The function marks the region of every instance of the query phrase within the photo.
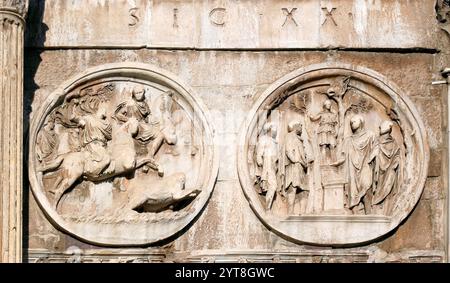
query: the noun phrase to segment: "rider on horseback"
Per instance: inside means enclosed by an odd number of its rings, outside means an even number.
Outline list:
[[[95,175],[99,175],[111,164],[111,159],[107,149],[107,142],[112,139],[112,124],[107,120],[106,113],[104,108],[99,108],[97,113],[85,116],[75,119],[82,129],[80,137],[81,139],[81,144],[86,156],[85,171],[90,174]]]
[[[159,132],[159,122],[151,120],[152,116],[151,111],[149,106],[145,100],[145,89],[141,86],[132,89],[132,99],[122,103],[118,105],[115,116],[119,121],[124,122],[128,121],[129,117],[134,117],[139,123],[139,130],[137,135],[135,139],[145,144],[147,144],[151,141],[155,139]]]
[[[176,138],[170,138],[170,135],[166,134],[169,123],[161,123],[167,120],[167,116],[169,116],[167,106],[167,101],[163,101],[161,109],[162,115],[161,119],[155,120],[152,115],[151,110],[145,99],[146,89],[142,86],[137,86],[132,89],[131,93],[132,99],[128,99],[128,100],[119,104],[116,109],[114,116],[119,122],[127,122],[132,117],[136,119],[139,123],[138,134],[133,138],[148,147],[148,156],[153,159],[157,152],[164,141],[166,141],[170,144],[176,144]],[[165,100],[172,96],[172,93],[165,93],[164,96]],[[148,167],[144,166],[144,171],[148,171]],[[162,171],[158,173],[162,174]]]

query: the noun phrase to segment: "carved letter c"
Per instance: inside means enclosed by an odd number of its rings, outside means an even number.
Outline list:
[[[223,26],[225,25],[225,21],[226,9],[224,8],[214,8],[209,14],[209,16],[211,23],[217,26]]]

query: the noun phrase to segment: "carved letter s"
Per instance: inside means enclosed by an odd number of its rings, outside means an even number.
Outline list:
[[[137,12],[139,8],[135,7],[136,8],[131,8],[129,11],[129,13],[131,20],[129,23],[130,28],[131,27],[135,26],[139,23],[139,19],[137,15],[136,16],[136,12]]]

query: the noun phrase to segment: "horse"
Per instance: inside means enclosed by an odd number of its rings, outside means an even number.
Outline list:
[[[148,144],[149,150],[148,156],[153,159],[163,144],[165,143],[169,145],[175,145],[178,139],[176,133],[176,129],[171,117],[169,113],[163,113],[161,119],[161,125],[159,129],[158,133],[154,139]]]
[[[49,191],[54,194],[54,208],[57,209],[62,196],[81,178],[94,182],[100,182],[117,176],[126,174],[146,165],[158,172],[161,176],[163,171],[153,158],[146,158],[137,160],[133,137],[137,136],[139,123],[135,118],[130,118],[127,122],[117,127],[113,127],[113,139],[107,147],[110,159],[109,165],[100,172],[90,172],[86,170],[86,163],[89,159],[91,153],[86,150],[82,150],[78,152],[72,152],[60,155],[53,161],[37,169],[42,174],[59,170],[61,172],[55,184],[54,188]]]

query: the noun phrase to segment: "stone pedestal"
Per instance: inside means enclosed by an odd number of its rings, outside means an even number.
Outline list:
[[[338,211],[341,212],[344,210],[344,187],[345,181],[342,177],[341,171],[338,167],[326,165],[321,166],[323,189],[323,211],[326,212]]]
[[[22,201],[23,179],[22,175],[23,169],[23,110],[23,79],[24,19],[26,8],[26,1],[12,1],[2,0],[0,4],[0,111],[1,115],[0,124],[0,206],[0,236],[1,262],[21,262],[22,256]]]
[[[328,185],[324,187],[324,211],[339,210],[345,209],[344,208],[344,196],[343,192],[344,184],[342,183],[336,183],[332,184],[328,184]]]

